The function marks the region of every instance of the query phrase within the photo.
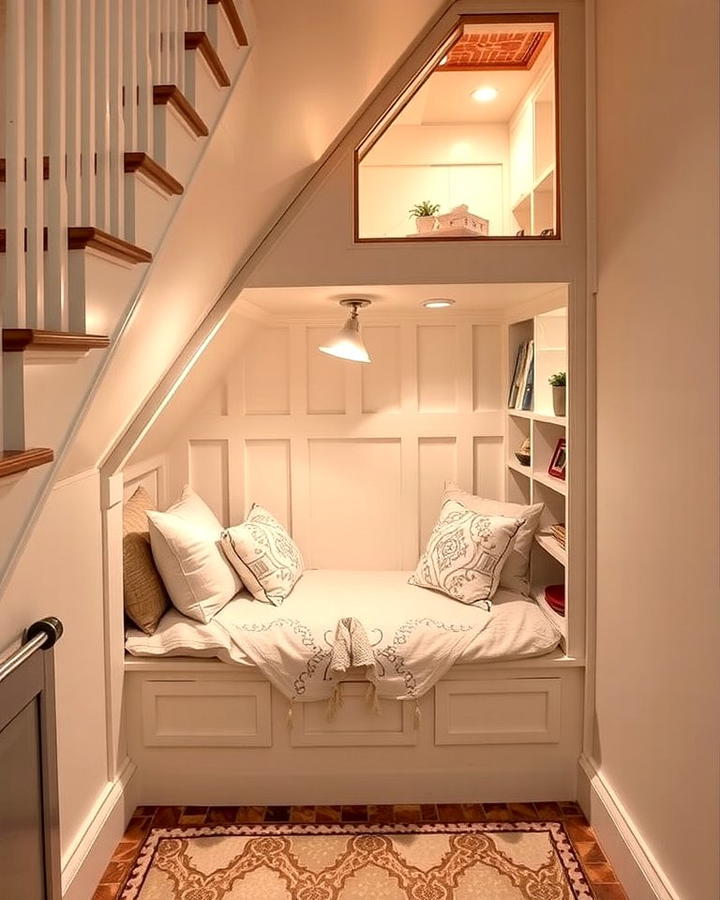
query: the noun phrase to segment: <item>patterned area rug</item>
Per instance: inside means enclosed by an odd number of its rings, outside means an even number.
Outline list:
[[[192,828],[152,829],[121,896],[121,900],[292,900],[517,900],[592,900],[592,895],[563,825],[556,822],[409,825],[223,825]]]

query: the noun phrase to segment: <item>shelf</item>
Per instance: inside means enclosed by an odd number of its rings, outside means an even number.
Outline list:
[[[533,413],[532,416],[533,420],[539,422],[556,425],[560,427],[566,427],[567,421],[567,417],[558,417],[558,416]]]
[[[555,168],[554,164],[547,167],[536,179],[533,188],[534,191],[539,192],[550,192],[553,188],[553,177]]]
[[[544,594],[544,586],[532,586],[531,595],[548,619],[562,636],[565,641],[567,640],[567,620],[566,616],[560,616],[551,608],[545,599]]]
[[[508,415],[520,418],[531,419],[533,415],[532,411],[523,410],[515,409],[507,409]]]
[[[507,466],[508,468],[523,475],[529,479],[531,476],[531,466],[522,466],[519,462],[511,460],[507,460]]]
[[[567,552],[551,534],[535,533],[535,542],[561,564],[565,567],[567,566]]]
[[[567,482],[562,480],[541,472],[534,472],[532,476],[534,482],[538,483],[564,496],[567,496]]]

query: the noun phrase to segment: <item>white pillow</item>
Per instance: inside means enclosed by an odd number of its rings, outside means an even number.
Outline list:
[[[482,498],[461,490],[456,484],[449,482],[446,486],[443,500],[453,499],[458,501],[471,510],[488,515],[525,519],[524,523],[518,531],[512,550],[502,569],[500,580],[500,586],[521,594],[530,595],[529,568],[530,556],[535,532],[539,524],[544,505],[540,503],[526,506],[519,504]]]
[[[222,537],[222,546],[227,558],[240,576],[245,586],[255,599],[280,605],[290,593],[304,571],[304,562],[298,547],[280,523],[267,510],[254,503],[246,521],[223,532]]]
[[[429,538],[427,547],[419,562],[416,570],[409,580],[411,584],[436,590],[465,604],[478,604],[488,610],[492,607],[490,601],[498,587],[502,568],[510,553],[517,533],[523,523],[524,519],[484,515],[468,508],[456,500],[445,500],[439,518]]]
[[[148,521],[152,553],[157,567],[173,604],[178,611],[205,624],[209,623],[213,617],[242,587],[240,580],[225,558],[219,546],[222,527],[214,514],[199,496],[186,486],[181,500],[164,512],[148,511]]]

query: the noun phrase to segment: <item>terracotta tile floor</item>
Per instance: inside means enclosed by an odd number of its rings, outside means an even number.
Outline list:
[[[111,900],[118,897],[131,870],[138,852],[151,828],[236,823],[335,823],[339,822],[392,824],[396,823],[513,821],[518,820],[549,820],[562,821],[579,857],[597,900],[627,900],[627,896],[606,859],[578,805],[573,802],[545,802],[541,803],[483,804],[418,804],[350,806],[152,807],[138,807],[102,878],[92,900]]]

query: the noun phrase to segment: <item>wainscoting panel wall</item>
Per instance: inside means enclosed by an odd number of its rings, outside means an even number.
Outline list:
[[[476,318],[443,316],[434,324],[429,316],[391,321],[367,320],[363,332],[373,363],[366,365],[343,362],[319,352],[317,347],[335,334],[340,324],[294,322],[258,329],[251,344],[238,348],[238,359],[186,423],[167,453],[168,503],[176,498],[187,481],[192,484],[226,525],[241,522],[253,501],[264,505],[295,535],[309,567],[373,569],[413,568],[437,516],[444,483],[455,479],[466,489],[499,499],[503,491],[502,324]]]

